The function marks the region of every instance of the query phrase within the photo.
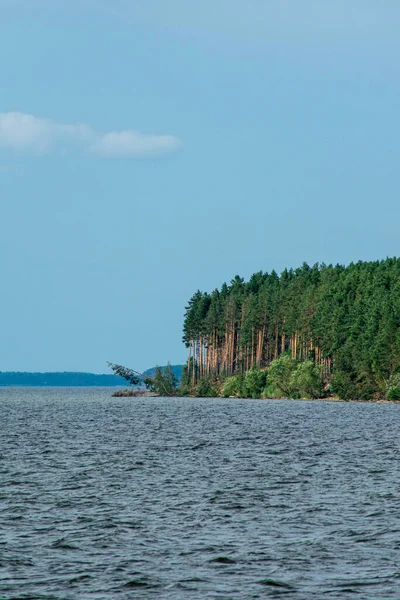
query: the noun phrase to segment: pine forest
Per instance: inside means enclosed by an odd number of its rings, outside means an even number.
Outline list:
[[[191,297],[186,308],[183,331],[183,340],[188,349],[188,359],[181,386],[189,390],[217,392],[225,389],[224,395],[237,395],[242,393],[247,380],[254,383],[250,395],[272,397],[319,397],[325,395],[334,395],[342,399],[400,398],[400,259],[389,258],[382,261],[353,263],[347,266],[318,264],[310,267],[305,263],[298,269],[286,269],[279,275],[274,271],[269,273],[257,272],[246,282],[239,276],[210,293],[198,291]]]

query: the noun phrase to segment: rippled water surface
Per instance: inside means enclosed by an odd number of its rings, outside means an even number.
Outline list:
[[[385,600],[400,597],[400,477],[399,405],[325,402],[141,398],[110,398],[110,389],[0,389],[0,599],[121,599],[140,598],[185,599],[222,598],[227,599],[270,598],[305,599],[355,598]]]

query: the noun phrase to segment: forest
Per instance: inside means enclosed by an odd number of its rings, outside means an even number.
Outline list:
[[[256,397],[311,397],[336,396],[342,399],[400,399],[400,259],[389,258],[380,261],[351,263],[347,266],[318,264],[310,266],[305,263],[297,269],[285,269],[281,274],[257,272],[247,282],[238,276],[211,292],[196,291],[189,301],[185,311],[183,331],[183,340],[188,350],[188,359],[181,381],[182,392],[200,395],[250,395]]]
[[[42,373],[38,372],[0,372],[0,387],[17,386],[37,386],[62,387],[79,386],[86,387],[99,386],[103,387],[126,386],[126,381],[121,377],[108,374],[97,374],[81,372],[46,372]]]

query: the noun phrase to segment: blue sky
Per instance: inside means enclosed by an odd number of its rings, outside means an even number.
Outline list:
[[[0,264],[2,272],[0,370],[83,370],[105,372],[107,359],[141,369],[157,364],[182,362],[187,354],[180,341],[185,303],[196,289],[211,290],[238,274],[248,278],[252,273],[316,262],[347,263],[399,255],[399,100],[400,4],[397,0],[307,0],[136,0],[0,0],[0,195],[1,209]]]

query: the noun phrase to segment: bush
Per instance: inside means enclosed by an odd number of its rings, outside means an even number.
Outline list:
[[[319,398],[323,395],[324,383],[320,371],[313,361],[308,360],[298,364],[295,370],[290,374],[290,385],[293,393],[297,394],[301,397],[315,398]]]
[[[204,377],[197,384],[194,389],[194,396],[199,397],[219,397],[218,389],[214,385],[211,379]]]
[[[223,391],[222,393],[225,398],[230,397],[239,397],[242,395],[243,379],[242,375],[232,376],[227,378],[224,382],[223,387]]]
[[[192,392],[192,390],[191,386],[186,383],[181,383],[179,386],[178,390],[177,388],[177,395],[184,397],[190,396]]]
[[[280,389],[273,385],[266,385],[262,393],[262,397],[266,399],[279,399],[285,397],[285,396]]]
[[[391,400],[400,400],[400,373],[395,373],[390,376],[386,389],[386,399]]]
[[[293,387],[292,379],[292,375],[299,364],[297,360],[292,358],[288,354],[283,355],[271,362],[267,374],[267,380],[268,386],[272,386],[278,389],[283,395],[283,397],[293,397],[297,392],[296,388]]]
[[[260,398],[262,394],[264,388],[266,384],[267,375],[266,371],[261,371],[258,367],[253,367],[252,369],[246,372],[244,379],[242,392],[244,397]]]

